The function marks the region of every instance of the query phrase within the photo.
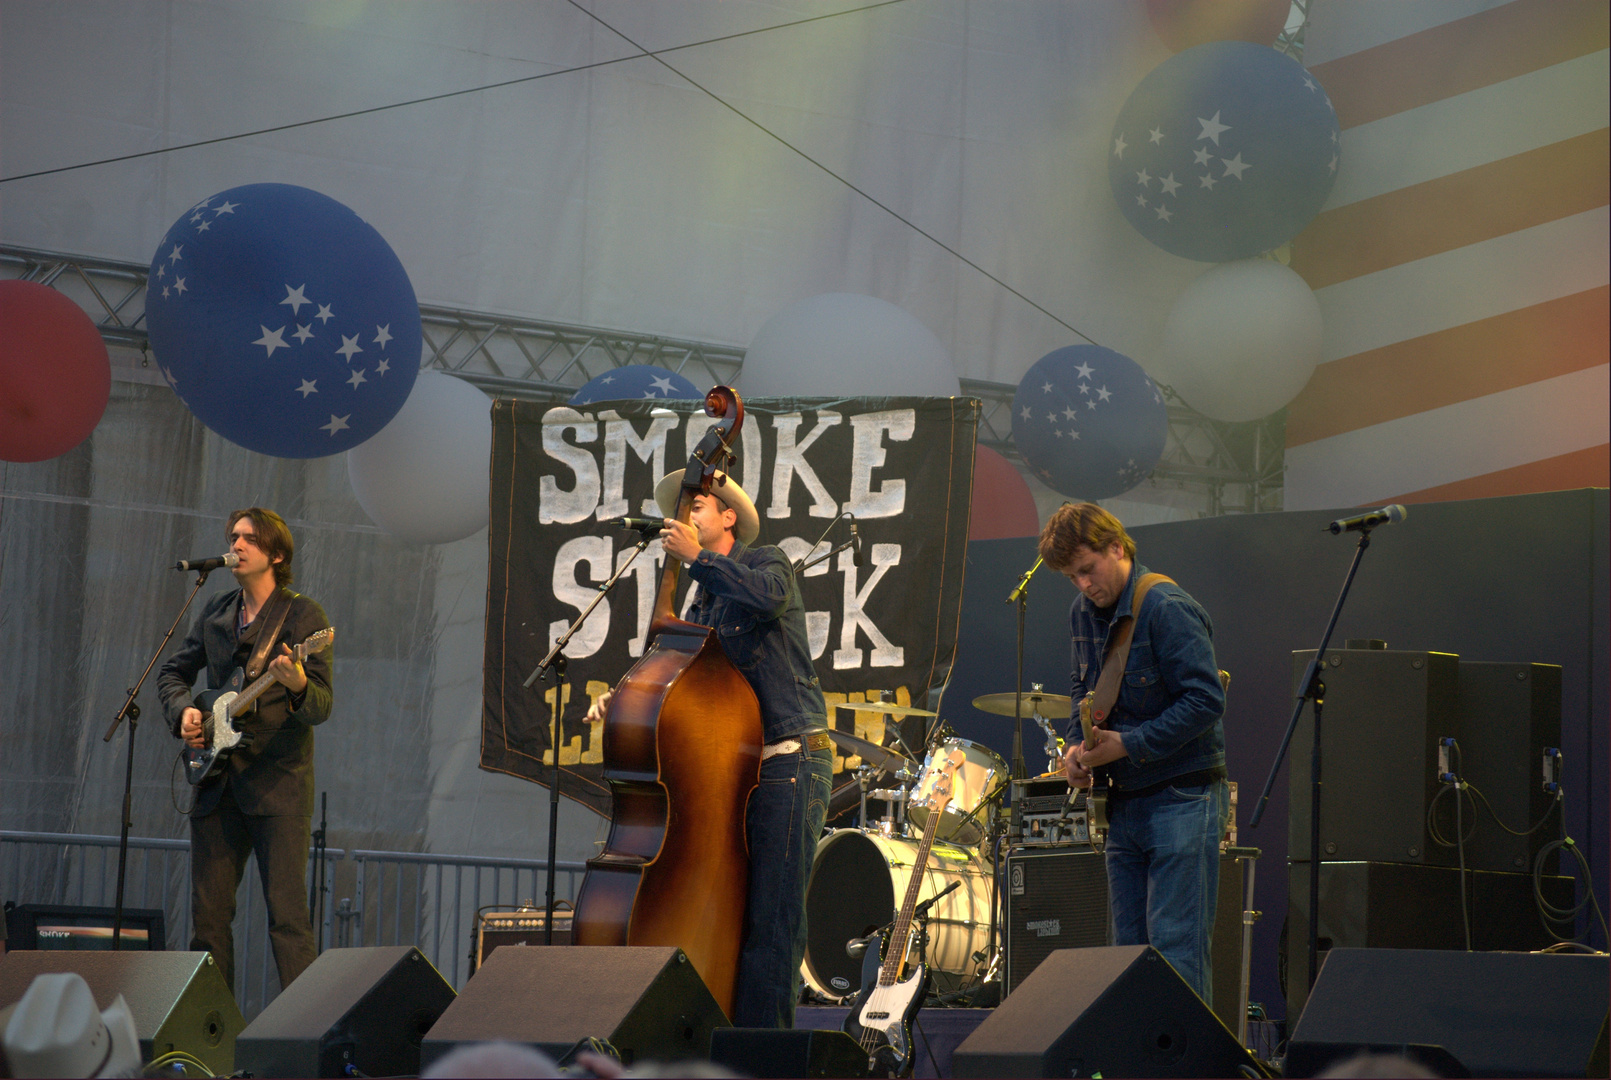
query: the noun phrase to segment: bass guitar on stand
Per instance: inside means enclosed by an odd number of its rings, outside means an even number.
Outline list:
[[[235,719],[246,712],[276,679],[268,671],[242,690],[246,672],[237,667],[222,686],[205,690],[194,698],[194,706],[204,714],[203,725],[204,747],[198,748],[186,747],[184,751],[185,777],[192,786],[198,785],[222,772],[230,756],[247,736],[235,725]],[[292,647],[292,655],[298,664],[333,642],[334,627],[326,627],[309,636],[304,642]]]
[[[913,871],[902,906],[878,952],[869,947],[861,992],[854,1001],[843,1030],[857,1041],[870,1058],[888,1068],[892,1076],[909,1076],[914,1066],[912,1024],[928,992],[930,979],[928,965],[922,961],[910,963],[911,925],[938,825],[951,800],[953,774],[967,761],[962,749],[954,749],[940,766],[928,797],[916,803],[930,809],[922,838],[913,858]]]

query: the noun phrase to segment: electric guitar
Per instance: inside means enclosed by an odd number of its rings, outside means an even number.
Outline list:
[[[1087,817],[1090,839],[1093,846],[1099,848],[1103,845],[1108,827],[1109,779],[1105,772],[1093,770],[1091,783],[1086,794]],[[1095,745],[1094,732],[1099,722],[1094,713],[1095,691],[1087,693],[1080,701],[1080,719],[1084,744],[1088,747]]]
[[[877,952],[869,945],[860,991],[842,1027],[874,1061],[881,1061],[893,1076],[910,1076],[914,1065],[912,1023],[928,992],[930,979],[926,963],[908,964],[911,923],[926,874],[925,870],[941,816],[951,801],[953,773],[966,761],[962,749],[951,751],[934,782],[928,798],[919,803],[930,808],[923,836],[914,857],[913,869],[901,909]]]
[[[268,671],[242,690],[246,674],[237,666],[222,686],[205,690],[194,698],[194,706],[202,711],[205,745],[200,748],[186,747],[184,753],[186,779],[194,787],[222,772],[231,754],[242,742],[245,735],[234,723],[276,679]],[[302,663],[310,655],[323,649],[333,641],[334,627],[325,627],[291,649],[295,662]]]

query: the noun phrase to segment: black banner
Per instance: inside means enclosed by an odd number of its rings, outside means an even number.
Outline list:
[[[874,700],[890,690],[899,704],[921,703],[948,676],[956,647],[979,403],[970,398],[811,398],[748,400],[732,475],[755,501],[761,522],[760,545],[779,545],[796,564],[827,553],[849,539],[848,516],[817,541],[842,508],[853,515],[862,539],[861,567],[848,548],[805,570],[799,578],[814,662],[829,704],[830,725],[880,740],[883,716],[833,708],[838,702]],[[553,679],[521,685],[615,569],[635,552],[636,534],[606,528],[603,522],[621,516],[661,516],[652,499],[653,484],[665,473],[682,467],[711,424],[698,401],[597,402],[582,408],[499,399],[494,404],[481,767],[547,784],[553,773],[550,736]],[[630,566],[565,650],[569,668],[562,703],[561,792],[607,815],[611,798],[602,777],[602,725],[586,722],[588,705],[623,676],[642,654],[663,558],[657,538]],[[836,752],[836,773],[861,764]],[[690,581],[684,574],[676,609],[684,610]]]

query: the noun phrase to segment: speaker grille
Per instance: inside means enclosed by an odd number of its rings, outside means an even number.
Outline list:
[[[1044,849],[1012,853],[1007,859],[1006,920],[1006,992],[1010,994],[1053,950],[1111,945],[1111,926],[1104,856],[1086,847],[1065,849]]]

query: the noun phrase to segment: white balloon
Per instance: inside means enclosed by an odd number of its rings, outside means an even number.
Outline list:
[[[381,431],[346,453],[350,483],[361,507],[374,523],[399,538],[421,544],[448,543],[470,535],[487,526],[491,432],[490,400],[479,390],[459,378],[433,371],[421,371],[403,407]]]
[[[959,396],[959,381],[947,349],[923,323],[899,307],[876,298],[857,294],[829,293],[799,301],[771,316],[755,335],[746,354],[739,387],[746,396]]]
[[[1163,336],[1166,370],[1161,374],[1188,404],[1211,419],[1243,422],[1264,417],[1287,405],[1307,384],[1320,358],[1322,331],[1321,311],[1313,293],[1297,272],[1269,259],[1250,259],[1217,265],[1202,274],[1182,292],[1167,317]]]

